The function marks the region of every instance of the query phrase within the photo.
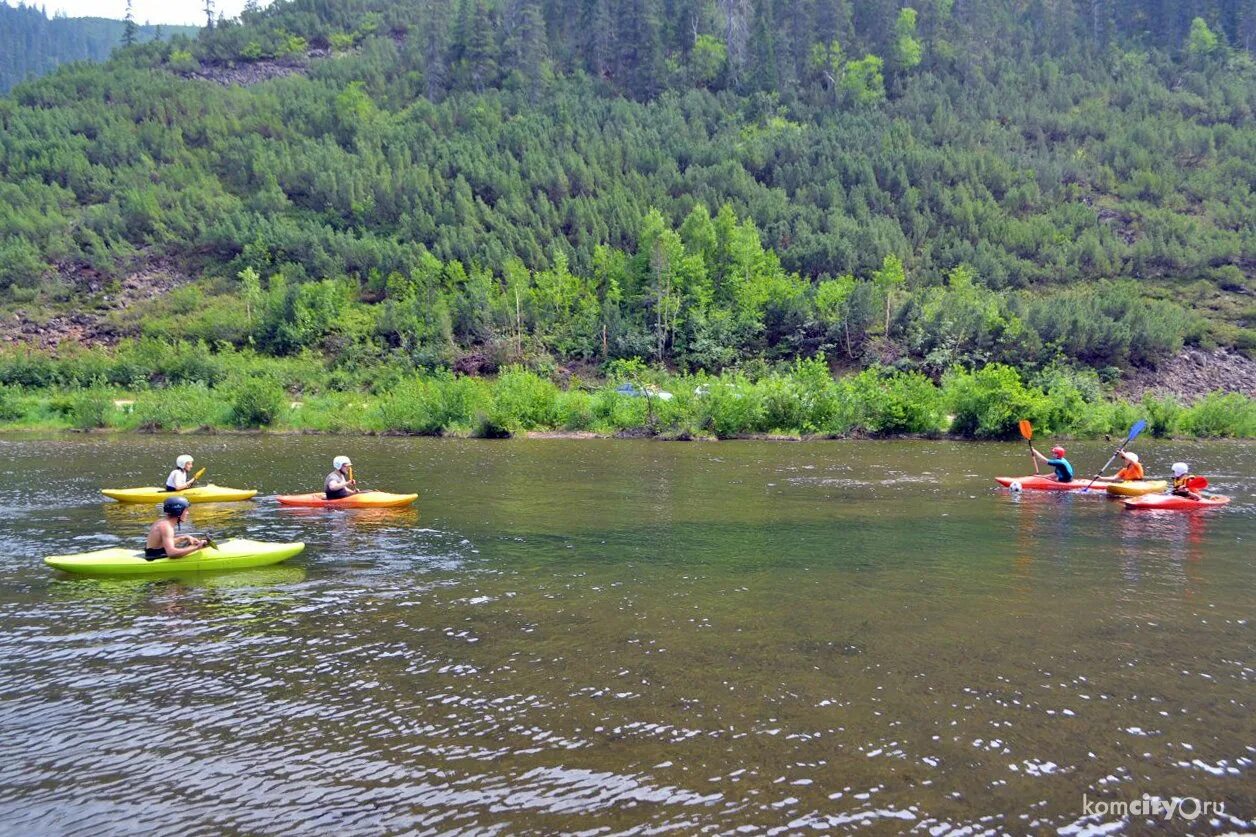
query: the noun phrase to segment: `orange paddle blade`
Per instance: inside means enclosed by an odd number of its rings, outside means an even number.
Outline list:
[[[1029,420],[1023,419],[1019,421],[1019,426],[1020,434],[1027,440],[1032,440],[1033,432],[1032,426]]]

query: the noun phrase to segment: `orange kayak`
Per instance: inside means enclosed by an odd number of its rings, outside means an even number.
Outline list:
[[[418,498],[417,494],[399,494],[377,491],[367,491],[338,499],[328,500],[323,492],[295,495],[278,495],[277,499],[279,503],[288,506],[338,508],[396,508],[410,505]]]

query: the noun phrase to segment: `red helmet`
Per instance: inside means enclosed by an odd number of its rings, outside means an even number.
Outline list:
[[[1057,458],[1061,458],[1064,457],[1066,452],[1064,448],[1059,446],[1054,446],[1051,450],[1052,455]]]

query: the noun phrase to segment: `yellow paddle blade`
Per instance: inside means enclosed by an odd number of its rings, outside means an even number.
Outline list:
[[[207,469],[206,467],[203,467],[197,471],[193,477],[193,480],[197,480],[204,474]]]

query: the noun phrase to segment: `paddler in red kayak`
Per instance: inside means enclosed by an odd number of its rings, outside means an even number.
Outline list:
[[[1189,473],[1189,465],[1184,462],[1177,462],[1172,465],[1174,479],[1171,494],[1186,497],[1199,501],[1204,499],[1203,495],[1191,489],[1188,484],[1196,477]]]
[[[1031,451],[1035,457],[1053,468],[1055,472],[1054,477],[1057,482],[1070,483],[1074,480],[1074,472],[1073,467],[1065,457],[1066,450],[1062,447],[1056,446],[1051,449],[1052,458],[1048,458],[1031,446]]]
[[[1142,481],[1145,477],[1145,472],[1137,454],[1119,449],[1117,453],[1128,463],[1112,477],[1102,478],[1120,482],[1127,481]]]
[[[325,477],[325,493],[326,499],[332,500],[345,498],[354,494],[360,493],[352,476],[352,464],[349,458],[345,456],[336,456],[333,461],[334,470]]]

